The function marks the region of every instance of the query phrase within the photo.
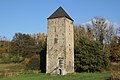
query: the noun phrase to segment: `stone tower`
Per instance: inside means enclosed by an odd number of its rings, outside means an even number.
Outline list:
[[[46,64],[46,73],[57,74],[65,75],[65,74],[69,73],[73,73],[74,71],[74,34],[73,23],[73,19],[64,11],[62,7],[60,7],[49,17],[48,18],[48,26],[47,43],[47,47]]]

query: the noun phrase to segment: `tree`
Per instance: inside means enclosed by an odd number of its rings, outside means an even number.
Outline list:
[[[99,41],[102,45],[106,43],[106,44],[110,44],[111,40],[111,38],[116,32],[116,30],[114,28],[114,24],[110,23],[105,19],[101,17],[96,17],[91,20],[92,25],[91,26],[93,27],[94,37],[96,40],[97,41]]]
[[[75,27],[74,32],[75,32],[74,34],[75,38],[74,36],[75,44],[74,48],[75,54],[75,67],[76,71],[80,72],[81,71],[88,71],[88,72],[92,71],[101,70],[101,69],[106,67],[107,66],[109,61],[108,59],[108,55],[106,54],[105,53],[102,48],[102,46],[98,41],[94,41],[94,39],[86,37],[89,35],[85,35],[89,33],[88,31],[90,30],[85,31],[85,28],[81,26],[77,27]],[[92,32],[91,35],[92,37]]]
[[[112,39],[112,43],[110,45],[110,60],[113,62],[120,61],[120,44],[119,40],[120,42],[120,37],[118,36],[114,36]]]
[[[16,33],[11,42],[11,52],[13,55],[17,55],[18,54],[23,57],[30,57],[34,55],[35,52],[36,54],[35,49],[36,47],[34,39],[29,35],[28,34]]]
[[[86,25],[86,31],[87,29],[86,34],[86,35],[89,40],[94,40],[93,30],[89,24]]]
[[[9,42],[5,36],[3,37],[0,36],[0,54],[5,53],[9,53],[9,49],[10,41]]]
[[[36,52],[39,53],[44,49],[44,46],[46,46],[46,35],[43,33],[36,33],[38,34],[34,34],[30,36],[34,39],[36,46]]]
[[[10,54],[9,53],[10,41],[9,42],[5,36],[3,37],[0,36],[0,62],[5,63],[11,62],[10,61]]]
[[[36,44],[36,51],[39,55],[40,56],[40,66],[39,67],[40,67],[41,72],[45,73],[46,72],[46,45],[47,45],[47,42],[46,42],[46,35],[44,33],[37,33],[37,34],[34,34],[30,36],[35,40],[35,44]],[[33,57],[34,58],[34,57]],[[32,62],[32,61],[31,62]],[[32,64],[32,63],[31,64]]]

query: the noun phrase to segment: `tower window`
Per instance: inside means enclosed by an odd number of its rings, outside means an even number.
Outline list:
[[[69,47],[69,53],[72,53],[71,49]]]
[[[70,44],[69,45],[70,47]]]
[[[56,26],[55,28],[55,33],[56,31]]]
[[[58,39],[56,38],[54,38],[54,44],[58,43]]]
[[[69,61],[69,67],[71,67],[72,63],[71,65],[71,61]]]

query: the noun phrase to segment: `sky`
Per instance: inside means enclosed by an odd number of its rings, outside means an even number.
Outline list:
[[[88,22],[93,18],[97,16],[103,17],[111,22],[116,23],[114,24],[120,25],[120,0],[0,0],[0,36],[4,36],[8,39],[12,39],[15,33],[19,33],[17,32],[29,34],[39,33],[47,33],[47,19],[55,10],[61,6],[70,16],[74,21],[74,25],[84,24],[84,23]]]

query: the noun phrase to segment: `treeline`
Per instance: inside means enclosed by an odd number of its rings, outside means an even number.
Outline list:
[[[96,17],[92,19],[91,19],[90,23],[85,25],[74,26],[74,44],[75,64],[75,70],[78,72],[85,71],[89,72],[100,71],[106,68],[110,62],[116,62],[120,61],[120,36],[117,36],[117,29],[113,28],[116,27],[113,23],[109,23],[106,19],[100,17]],[[40,65],[44,66],[41,68],[45,68],[46,47],[46,43],[47,35],[45,34],[40,33],[34,34],[30,34],[16,33],[11,41],[7,40],[6,38],[0,37],[0,63],[10,63],[12,62],[17,63],[21,63],[25,65],[26,67],[26,69],[33,69],[31,70],[37,69],[41,69],[40,66]]]
[[[11,41],[3,40],[0,41],[0,63],[10,63],[12,62],[17,63],[21,63],[25,65],[27,69],[39,69],[40,63],[40,55],[41,51],[43,51],[45,49],[46,45],[46,35],[42,33],[32,34],[26,34],[20,33],[16,33]]]

